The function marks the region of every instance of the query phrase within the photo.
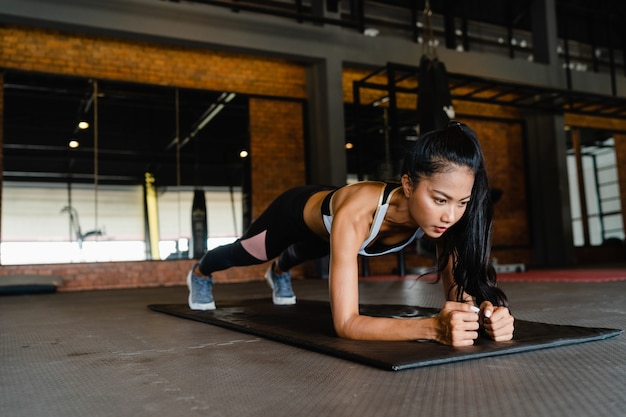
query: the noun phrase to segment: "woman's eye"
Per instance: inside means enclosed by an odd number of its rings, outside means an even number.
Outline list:
[[[445,199],[435,198],[435,202],[438,204],[445,204],[446,200]]]

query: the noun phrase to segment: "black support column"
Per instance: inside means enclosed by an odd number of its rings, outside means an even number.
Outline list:
[[[564,129],[563,117],[548,114],[532,113],[525,116],[527,131],[526,139],[528,179],[528,204],[530,216],[531,235],[535,265],[543,267],[560,267],[571,266],[575,264],[575,257],[572,228],[566,154],[566,133]]]

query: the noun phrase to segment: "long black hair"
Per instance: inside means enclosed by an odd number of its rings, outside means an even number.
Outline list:
[[[451,164],[470,168],[474,175],[474,182],[470,199],[462,218],[441,236],[443,242],[442,249],[438,256],[437,268],[440,273],[452,262],[452,269],[457,292],[456,297],[458,301],[462,301],[462,293],[465,292],[474,297],[479,304],[486,300],[495,305],[508,306],[506,295],[496,285],[496,273],[490,261],[493,209],[483,153],[475,133],[466,125],[452,121],[445,129],[429,132],[420,137],[405,158],[401,174],[408,174],[415,188],[421,179],[428,178],[435,174],[446,172]]]

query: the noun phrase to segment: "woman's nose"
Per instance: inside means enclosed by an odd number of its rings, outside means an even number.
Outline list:
[[[442,214],[441,220],[447,224],[451,224],[455,222],[457,217],[456,209],[455,207],[451,205],[451,206],[447,207]]]

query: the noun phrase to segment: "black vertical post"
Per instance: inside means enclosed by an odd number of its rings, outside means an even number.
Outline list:
[[[402,251],[397,252],[398,273],[398,275],[402,276],[406,276],[405,258],[404,250],[400,250]]]
[[[609,65],[611,85],[611,91],[613,96],[617,96],[616,74],[613,43],[612,40],[612,34],[610,28],[610,19],[608,16],[606,19],[607,36],[607,40],[609,56]]]
[[[250,156],[244,159],[242,163],[243,164],[242,183],[242,228],[241,233],[243,234],[250,226],[252,222],[252,195],[251,172],[251,162],[250,158],[254,156]]]
[[[357,29],[361,33],[363,33],[365,29],[364,3],[364,0],[350,0],[351,13],[351,17]]]
[[[461,22],[462,28],[462,39],[463,51],[465,52],[469,52],[470,50],[469,36],[468,23],[468,19],[464,17],[463,17]]]
[[[362,132],[360,127],[361,121],[360,87],[358,81],[353,81],[353,103],[354,109],[353,113],[354,117],[354,135],[357,157],[357,177],[358,181],[363,181],[364,179],[363,159],[364,153],[364,141],[362,137]]]
[[[547,41],[550,35],[549,24],[546,17],[548,4],[546,4],[546,0],[534,0],[528,5],[530,14],[532,39],[532,51],[534,62],[546,64],[557,64],[550,62],[551,56],[554,51],[550,50],[550,43]],[[509,30],[510,32],[509,43],[512,39],[512,35],[513,25],[516,19],[512,4],[509,7]],[[512,59],[514,55],[513,45],[510,44],[510,55]],[[561,23],[565,24],[566,19],[558,20],[557,16],[557,24]],[[559,15],[558,9],[555,14]]]
[[[413,5],[411,9],[411,24],[413,35],[413,40],[414,42],[418,42],[419,34],[420,31],[417,24],[418,22],[418,0],[413,0]]]
[[[399,174],[401,161],[400,148],[398,137],[398,120],[397,107],[396,84],[396,73],[394,68],[391,64],[387,64],[387,84],[389,101],[388,102],[388,127],[390,147],[391,173],[395,175]]]
[[[198,259],[202,257],[207,250],[207,246],[208,230],[205,195],[204,190],[200,189],[194,190],[194,195],[192,207],[192,235],[193,259]]]
[[[515,58],[515,51],[513,43],[513,18],[512,7],[509,3],[507,13],[507,27],[509,56],[511,59]]]
[[[622,25],[621,36],[621,44],[624,44],[624,40],[626,40],[626,25]],[[626,62],[626,48],[622,48],[622,62]],[[624,74],[626,77],[626,65],[624,65]]]
[[[456,47],[455,21],[454,19],[453,6],[452,2],[444,0],[443,4],[444,16],[444,32],[445,42],[446,48],[451,49],[455,49]]]

